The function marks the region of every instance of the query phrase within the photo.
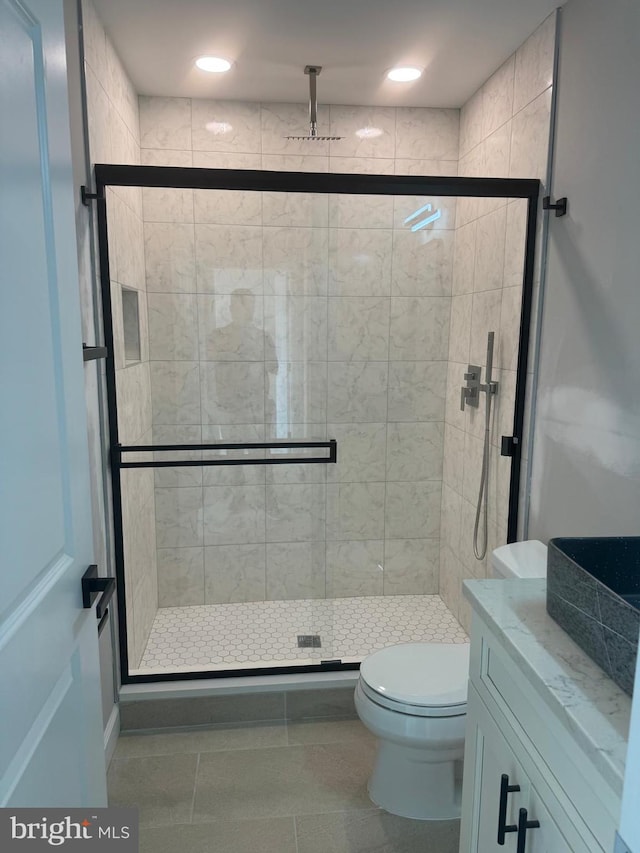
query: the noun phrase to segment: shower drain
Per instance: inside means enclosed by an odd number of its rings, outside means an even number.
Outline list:
[[[315,635],[309,634],[307,635],[297,635],[297,644],[299,648],[321,648],[321,640],[320,635]]]

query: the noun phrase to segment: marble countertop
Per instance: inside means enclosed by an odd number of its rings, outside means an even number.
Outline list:
[[[497,580],[468,580],[464,584],[464,594],[473,608],[502,640],[505,650],[516,663],[549,707],[570,732],[615,791],[622,793],[631,705],[631,700],[571,639],[546,612],[546,579]]]

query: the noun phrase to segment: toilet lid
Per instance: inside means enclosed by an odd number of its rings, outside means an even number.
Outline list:
[[[466,704],[469,667],[469,645],[465,643],[456,644],[446,643],[412,643],[391,646],[374,653],[365,659],[361,665],[360,674],[365,684],[376,693],[393,701],[421,707],[448,707]]]

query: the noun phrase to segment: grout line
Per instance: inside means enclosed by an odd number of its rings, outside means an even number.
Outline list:
[[[293,815],[294,842],[296,853],[299,853],[298,837],[297,826],[297,816]]]
[[[194,780],[194,786],[192,800],[190,809],[189,820],[189,824],[193,824],[193,817],[198,779],[201,753],[199,751],[197,754],[196,768]]]

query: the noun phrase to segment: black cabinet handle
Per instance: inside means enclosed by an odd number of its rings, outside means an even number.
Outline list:
[[[87,609],[91,608],[95,602],[98,595],[100,595],[96,608],[96,616],[100,621],[106,611],[107,606],[115,591],[116,585],[115,577],[99,577],[97,564],[91,564],[82,577],[82,593],[83,607]]]
[[[526,834],[528,829],[539,828],[540,824],[538,820],[528,820],[528,811],[524,807],[519,810],[517,845],[517,853],[525,853],[526,839]]]
[[[519,827],[513,824],[507,826],[506,819],[508,793],[520,792],[520,785],[509,785],[509,778],[507,774],[501,774],[500,792],[497,843],[502,846],[505,844],[505,834],[513,832],[517,832]]]

